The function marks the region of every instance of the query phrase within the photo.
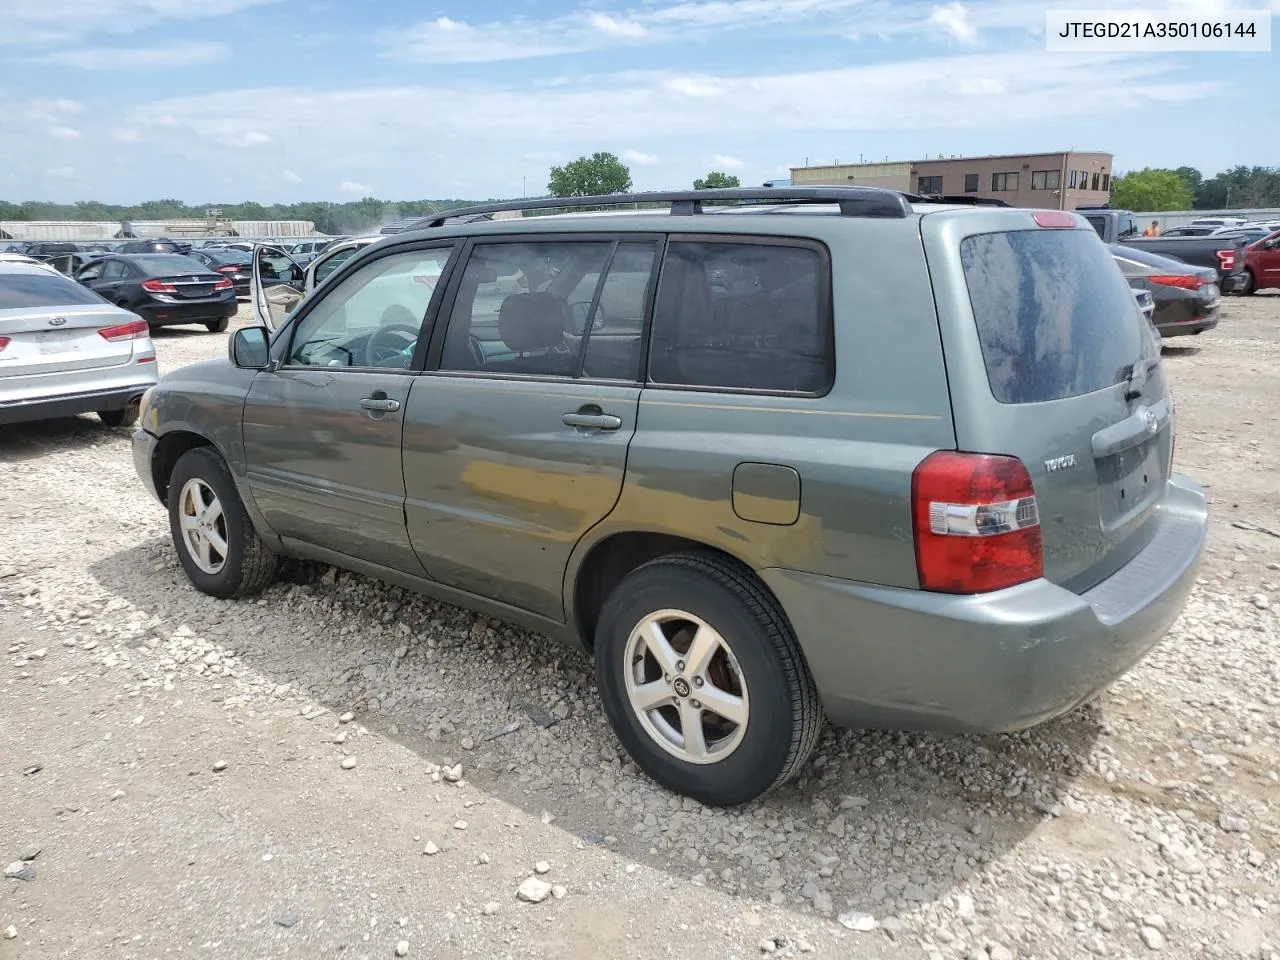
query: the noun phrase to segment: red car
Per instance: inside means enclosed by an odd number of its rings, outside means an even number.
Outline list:
[[[1280,231],[1276,231],[1246,247],[1245,263],[1246,281],[1240,292],[1244,294],[1250,294],[1259,289],[1280,287]]]

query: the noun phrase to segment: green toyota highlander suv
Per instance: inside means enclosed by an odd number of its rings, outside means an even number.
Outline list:
[[[254,293],[263,324],[235,331],[227,358],[174,370],[146,398],[133,452],[141,480],[167,506],[178,557],[195,588],[220,598],[244,597],[269,585],[281,554],[321,560],[504,618],[592,651],[604,710],[629,752],[659,783],[710,804],[741,804],[785,782],[808,758],[825,717],[844,725],[987,732],[1025,729],[1085,703],[1140,659],[1176,619],[1194,579],[1206,532],[1205,500],[1195,482],[1173,474],[1174,416],[1155,335],[1095,231],[1078,214],[939,202],[871,188],[770,188],[574,199],[607,212],[544,214],[560,200],[454,210],[361,249],[286,315],[267,316],[281,297],[256,270]]]

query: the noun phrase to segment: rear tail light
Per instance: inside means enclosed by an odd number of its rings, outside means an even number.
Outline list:
[[[238,272],[238,267],[231,265],[226,265],[215,268],[215,272],[226,274],[233,274]]]
[[[1204,278],[1192,275],[1154,275],[1147,278],[1153,283],[1191,290],[1199,290],[1209,282]]]
[[[1229,272],[1234,268],[1235,262],[1235,250],[1219,250],[1215,252],[1219,262],[1220,271]]]
[[[924,459],[914,471],[912,481],[912,505],[918,575],[922,589],[943,593],[972,594],[1002,589],[1043,576],[1043,558],[1038,509],[1031,477],[1020,459],[1005,456],[939,451]]]
[[[229,279],[224,278],[216,281],[213,285],[213,290],[225,290],[233,288],[233,282]]]
[[[7,337],[0,337],[0,351],[4,350],[7,346],[11,339]]]
[[[149,329],[145,320],[141,319],[124,324],[100,329],[97,333],[108,341],[115,342],[137,339],[145,339],[149,334]]]
[[[149,292],[158,293],[176,293],[177,289],[175,285],[161,280],[152,279],[141,282],[141,287]]]

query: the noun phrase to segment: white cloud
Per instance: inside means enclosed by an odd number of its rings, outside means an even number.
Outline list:
[[[66,126],[54,126],[49,129],[49,134],[55,138],[68,141],[80,139],[81,135],[79,131],[74,128]]]
[[[661,163],[660,157],[632,149],[628,149],[623,152],[622,157],[627,163],[643,166],[653,166]]]
[[[290,183],[299,183],[303,182],[303,178],[295,172],[289,169],[281,170],[281,179]]]
[[[357,182],[347,180],[343,180],[340,184],[339,189],[345,193],[352,194],[367,195],[372,191],[370,187]]]
[[[48,172],[51,176],[59,178],[69,178],[75,174],[75,168],[68,166],[62,166],[64,167],[51,168]]]
[[[978,30],[970,20],[967,8],[959,0],[955,0],[943,6],[936,6],[930,14],[930,21],[948,33],[959,42],[969,44],[976,42],[978,38]]]
[[[120,128],[112,131],[112,137],[116,140],[123,142],[135,142],[141,140],[141,135],[140,131],[130,128]]]
[[[608,35],[622,38],[633,39],[644,37],[648,32],[646,27],[635,20],[615,17],[602,13],[591,13],[588,18],[589,24],[598,31]]]
[[[221,43],[199,42],[179,42],[163,46],[147,47],[86,47],[39,55],[38,59],[89,70],[146,69],[187,66],[221,60],[229,56],[229,48]]]
[[[4,3],[3,28],[0,32],[0,45],[27,46],[74,42],[86,37],[137,32],[170,20],[220,20],[250,8],[281,0],[203,0],[198,4],[185,0],[44,0],[16,0]]]
[[[664,80],[663,87],[667,92],[686,97],[698,99],[712,98],[722,96],[726,91],[726,84],[717,78],[704,76],[689,75],[674,77]]]
[[[739,159],[730,155],[716,155],[713,159],[713,163],[719,168],[726,170],[735,170],[743,168],[746,165]]]
[[[272,142],[272,137],[258,130],[248,130],[221,137],[219,142],[231,147],[239,148],[259,146]]]

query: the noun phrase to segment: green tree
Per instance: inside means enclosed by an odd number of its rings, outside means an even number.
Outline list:
[[[606,152],[597,152],[589,157],[583,156],[560,167],[554,165],[549,172],[548,190],[553,197],[572,197],[589,196],[628,192],[632,187],[632,178],[629,170],[616,155]]]
[[[710,189],[733,188],[740,187],[741,183],[737,176],[713,170],[704,178],[696,178],[693,184],[695,190]]]
[[[1113,180],[1111,195],[1111,204],[1116,207],[1142,212],[1191,209],[1194,199],[1192,189],[1174,170],[1145,168],[1139,171],[1127,173]]]

